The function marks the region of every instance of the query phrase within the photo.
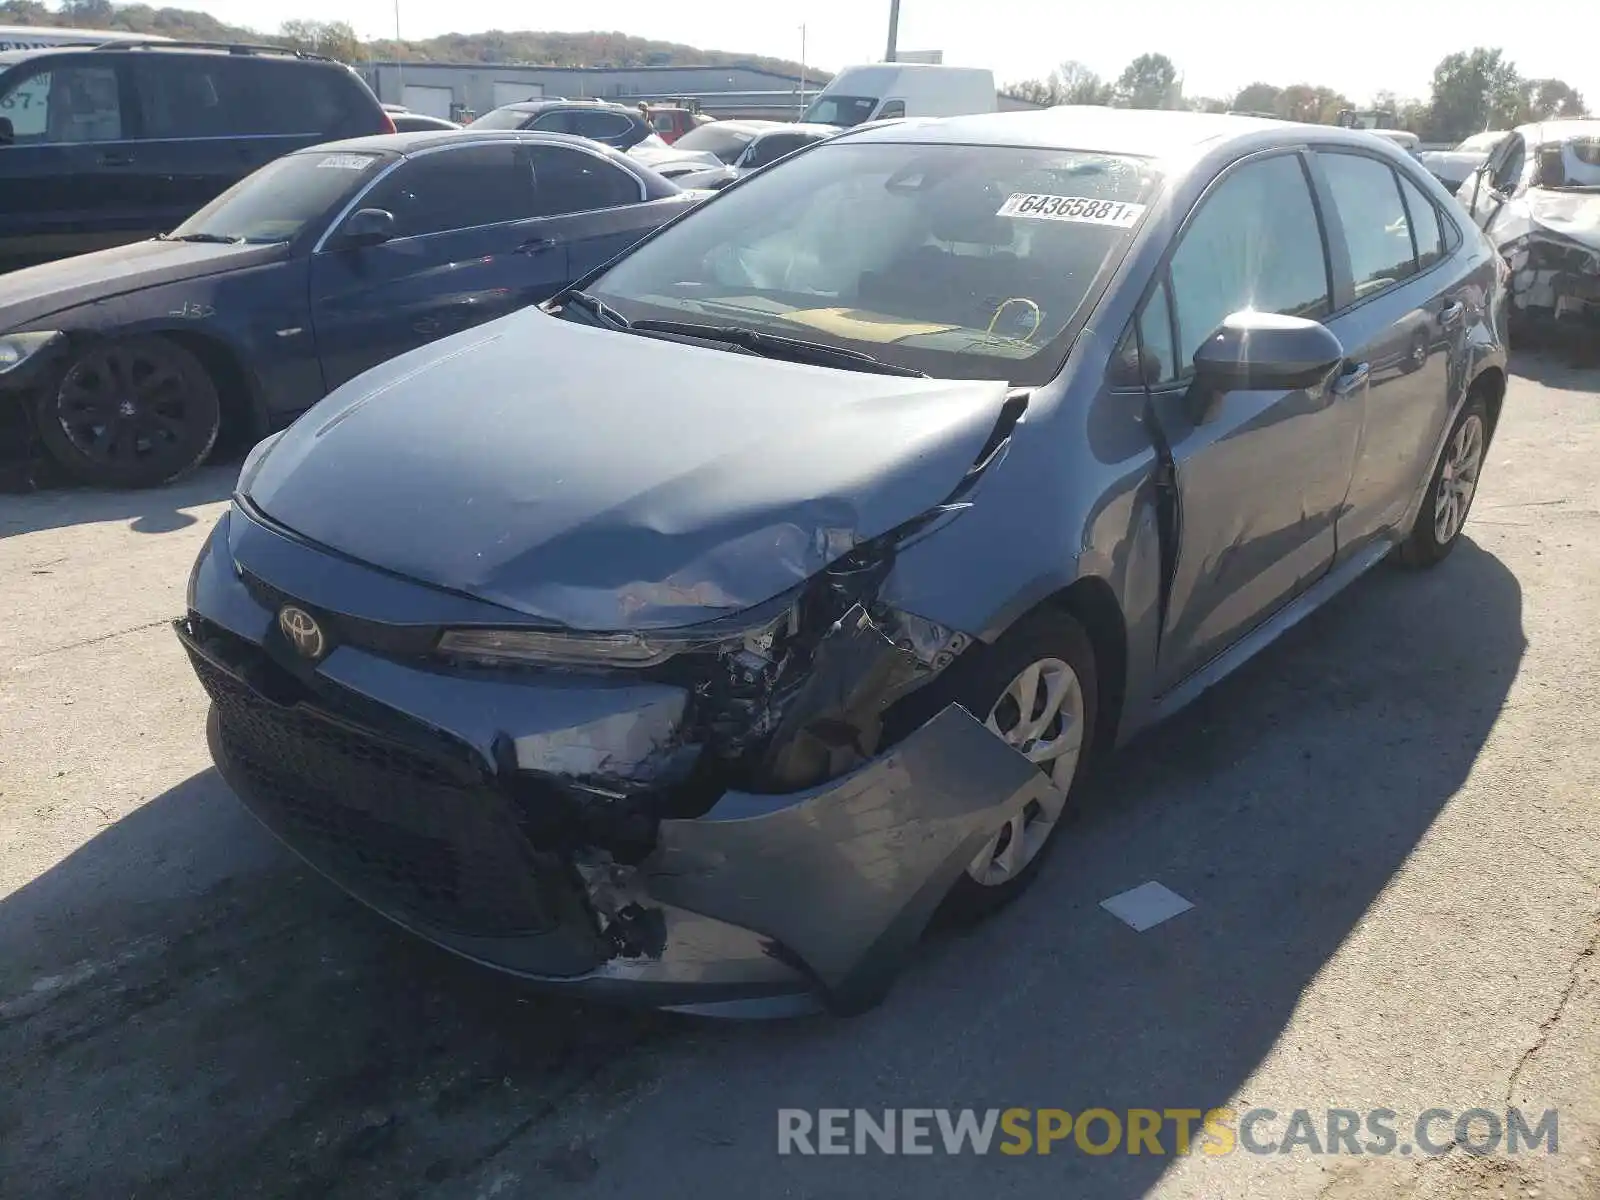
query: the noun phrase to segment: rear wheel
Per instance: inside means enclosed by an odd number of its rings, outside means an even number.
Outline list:
[[[976,917],[992,912],[1014,899],[1033,881],[1064,818],[1068,801],[1090,758],[1096,725],[1096,675],[1092,643],[1080,623],[1064,613],[1041,609],[1022,620],[992,646],[980,647],[959,659],[946,674],[929,686],[932,695],[920,698],[939,709],[954,701],[981,718],[990,730],[1029,759],[1056,784],[1056,794],[1012,812],[977,853],[946,899],[946,912],[955,917]]]
[[[1415,567],[1430,567],[1442,561],[1454,548],[1459,539],[1475,495],[1486,453],[1488,437],[1487,407],[1482,397],[1474,395],[1469,399],[1448,437],[1413,527],[1405,541],[1398,547],[1397,556],[1403,564]]]
[[[36,413],[40,440],[68,472],[84,482],[107,487],[147,487],[174,480],[197,467],[211,451],[220,430],[221,418],[217,389],[202,364],[180,345],[159,336],[105,342],[82,353],[66,371],[54,393],[43,396]]]

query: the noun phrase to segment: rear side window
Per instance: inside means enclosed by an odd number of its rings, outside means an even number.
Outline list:
[[[1401,186],[1417,256],[1418,270],[1425,270],[1444,258],[1446,250],[1443,228],[1438,210],[1415,183],[1401,173]]]
[[[396,237],[412,237],[520,220],[532,215],[534,198],[529,171],[515,142],[489,146],[474,146],[431,152],[407,161],[384,178],[360,202],[360,207],[385,209],[396,217]]]
[[[620,206],[641,202],[641,186],[635,178],[615,165],[583,151],[543,146],[528,147],[537,199],[535,213],[544,217]]]
[[[571,133],[597,140],[613,141],[625,138],[633,129],[632,122],[619,114],[599,111],[578,111],[569,114]]]
[[[1417,267],[1407,217],[1395,172],[1386,164],[1374,158],[1346,153],[1322,152],[1318,155],[1342,224],[1349,255],[1357,301],[1392,286],[1416,273]]]
[[[1180,372],[1189,373],[1196,349],[1234,312],[1249,310],[1320,319],[1332,311],[1321,227],[1298,155],[1282,154],[1236,168],[1202,200],[1170,261],[1170,280],[1177,321]]]
[[[136,78],[146,139],[174,139],[234,136],[348,136],[377,131],[377,119],[358,82],[335,69],[298,63],[253,60],[234,56],[176,54],[139,60]]]
[[[59,62],[13,79],[0,94],[0,116],[11,120],[15,144],[61,144],[119,140],[124,136],[122,111],[116,70],[112,65]]]

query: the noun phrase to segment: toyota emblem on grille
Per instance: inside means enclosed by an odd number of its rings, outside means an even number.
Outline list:
[[[278,612],[278,622],[280,629],[298,655],[315,662],[322,657],[326,648],[326,641],[322,629],[309,613],[296,606],[286,605]]]

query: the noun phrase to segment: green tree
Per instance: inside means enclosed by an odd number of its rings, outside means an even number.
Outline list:
[[[1441,140],[1455,141],[1488,128],[1506,128],[1513,124],[1524,101],[1523,85],[1514,65],[1504,59],[1501,49],[1478,48],[1449,55],[1435,67],[1432,90],[1430,135]]]
[[[322,22],[307,20],[292,20],[283,23],[280,29],[280,38],[291,47],[349,63],[358,61],[364,57],[362,43],[348,22]]]
[[[1274,107],[1275,114],[1286,120],[1318,124],[1334,124],[1340,110],[1351,106],[1349,100],[1339,93],[1327,87],[1304,84],[1295,84],[1282,90]]]
[[[1234,96],[1230,106],[1234,111],[1247,112],[1276,113],[1282,89],[1274,85],[1263,82],[1256,82],[1247,86]]]
[[[1517,123],[1584,116],[1585,110],[1584,98],[1570,85],[1559,79],[1548,78],[1537,80],[1526,80],[1522,86],[1522,99],[1516,118]]]
[[[1115,86],[1115,102],[1124,107],[1154,109],[1174,107],[1178,103],[1177,70],[1171,59],[1161,53],[1146,53],[1133,60],[1119,77]]]

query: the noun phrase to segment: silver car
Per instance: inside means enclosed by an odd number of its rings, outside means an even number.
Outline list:
[[[1364,132],[1217,115],[1090,108],[979,116],[846,132],[746,178],[550,302],[411,352],[345,385],[245,462],[234,502],[198,559],[178,632],[213,702],[208,732],[220,772],[264,823],[332,879],[394,920],[456,953],[559,989],[697,1011],[856,1010],[879,1001],[938,908],[980,915],[1014,898],[1038,875],[1089,764],[1230,672],[1381,560],[1437,565],[1459,540],[1505,395],[1505,265],[1446,193],[1410,156]]]

